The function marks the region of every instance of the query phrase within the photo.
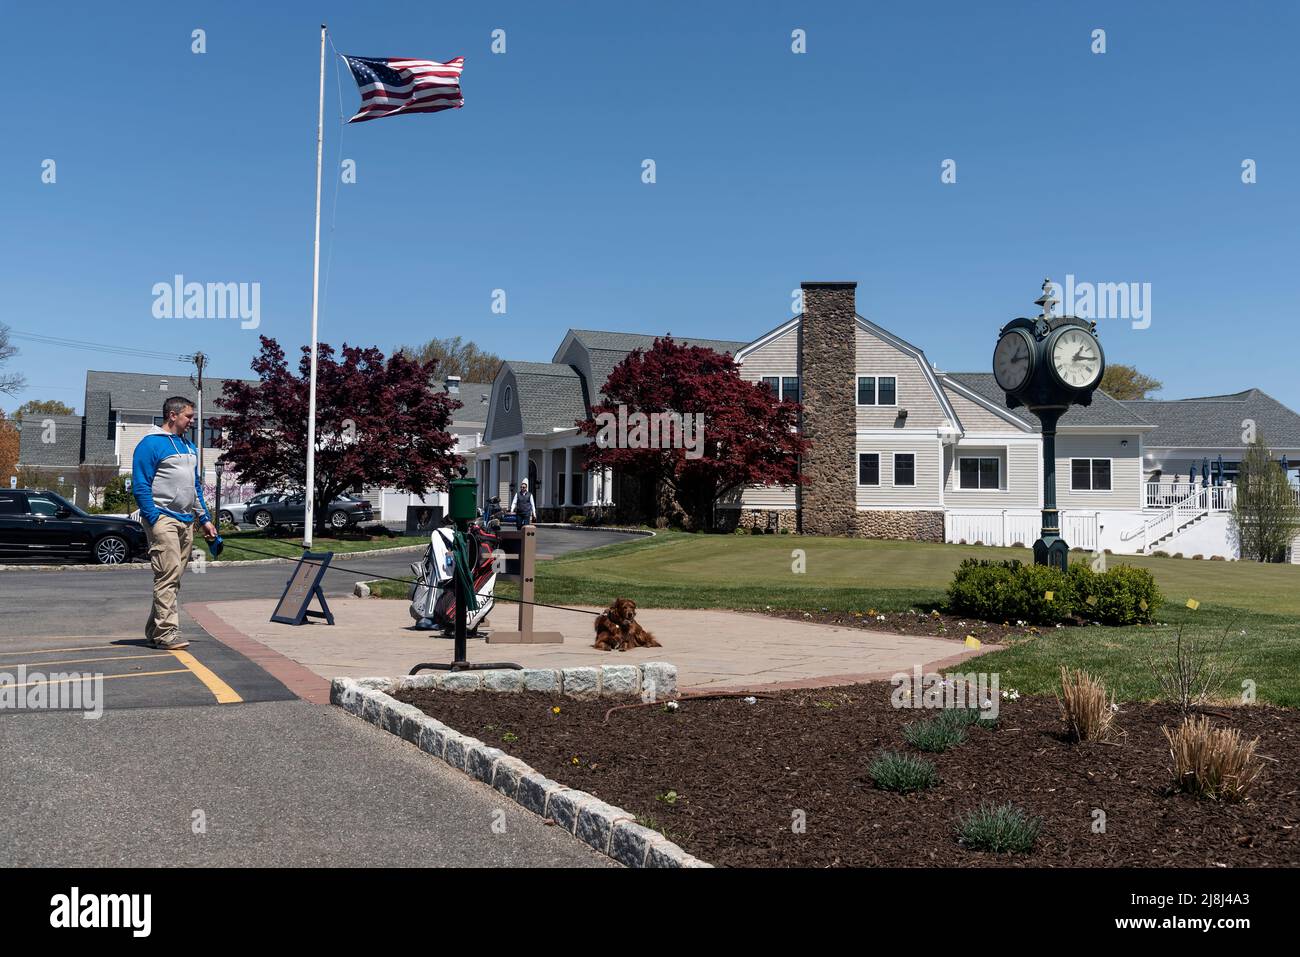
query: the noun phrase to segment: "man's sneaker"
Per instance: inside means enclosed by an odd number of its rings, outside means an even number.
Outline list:
[[[153,641],[153,647],[163,650],[177,650],[185,648],[189,646],[190,642],[182,639],[170,643],[159,641]]]

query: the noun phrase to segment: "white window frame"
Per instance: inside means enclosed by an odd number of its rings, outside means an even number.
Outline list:
[[[891,476],[891,481],[895,487],[906,488],[912,488],[916,487],[916,452],[895,452],[893,453],[893,472]],[[904,455],[912,457],[912,483],[899,483],[897,479],[897,463],[898,457]]]
[[[1087,491],[1110,492],[1114,490],[1113,458],[1107,457],[1077,456],[1069,458],[1070,468],[1070,491]],[[1105,489],[1095,488],[1094,463],[1104,461],[1108,463],[1110,482],[1110,487]],[[1089,487],[1085,488],[1078,487],[1074,483],[1074,465],[1075,461],[1089,461]]]
[[[958,491],[997,491],[1002,489],[1001,457],[997,455],[967,455],[958,457],[957,466],[956,486]],[[989,458],[997,463],[998,473],[998,483],[993,487],[985,487],[978,485],[974,487],[967,487],[962,484],[962,474],[961,462],[968,460],[979,462]],[[979,467],[977,464],[977,480],[980,473]]]
[[[856,375],[854,395],[857,408],[873,408],[877,407],[892,408],[898,408],[898,375],[878,375],[870,373]],[[894,382],[894,401],[890,403],[880,403],[879,398],[879,383],[882,378],[891,378]],[[875,401],[871,403],[862,403],[858,401],[860,393],[861,379],[871,378],[873,380],[872,395]]]
[[[879,451],[869,450],[866,450],[857,452],[857,459],[855,459],[857,487],[872,488],[877,488],[881,486],[882,474],[881,475],[882,455]],[[861,480],[861,458],[866,455],[874,455],[877,459],[877,481],[874,483],[863,483]]]

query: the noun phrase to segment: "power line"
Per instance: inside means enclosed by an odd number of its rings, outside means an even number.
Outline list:
[[[100,344],[70,338],[42,335],[11,330],[9,334],[12,338],[69,348],[74,348],[116,355],[189,363],[193,362],[193,356],[147,350],[135,349],[125,346]]]

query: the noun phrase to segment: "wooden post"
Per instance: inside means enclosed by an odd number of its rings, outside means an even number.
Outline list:
[[[518,606],[518,629],[514,631],[491,632],[485,640],[489,643],[563,643],[563,634],[556,631],[535,631],[533,627],[535,583],[535,546],[536,526],[529,525],[519,529],[502,529],[500,536],[502,541],[518,541],[518,573],[498,571],[497,580],[519,581],[521,601]]]

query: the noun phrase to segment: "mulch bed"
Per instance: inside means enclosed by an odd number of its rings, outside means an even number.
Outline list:
[[[1006,644],[1036,637],[1046,631],[1055,630],[1055,626],[1036,626],[1019,622],[995,623],[982,621],[968,616],[961,616],[935,611],[914,610],[885,612],[874,609],[850,612],[836,611],[809,611],[765,608],[760,613],[790,620],[909,635],[952,639],[962,641],[969,636],[992,643]],[[1076,623],[1070,622],[1061,627],[1074,627]]]
[[[582,702],[548,694],[406,692],[398,696],[454,728],[519,757],[549,777],[622,807],[699,857],[720,866],[1255,866],[1300,864],[1300,711],[1259,706],[1233,709],[1229,718],[1211,717],[1260,739],[1259,752],[1272,759],[1249,801],[1233,805],[1170,792],[1169,752],[1160,728],[1180,721],[1175,706],[1132,702],[1122,706],[1115,723],[1125,734],[1116,745],[1068,743],[1054,698],[1037,696],[1002,701],[999,728],[972,727],[967,741],[946,753],[925,755],[939,768],[940,784],[927,791],[901,795],[876,789],[865,768],[881,750],[911,752],[900,734],[904,724],[935,712],[892,708],[890,683],[877,682],[832,689],[784,691],[750,705],[739,699],[683,701],[675,713],[659,705],[615,711],[603,725],[610,700]],[[1033,853],[1012,855],[967,850],[956,842],[953,826],[958,816],[982,804],[1010,801],[1043,821]],[[1093,833],[1094,808],[1106,812],[1106,833]],[[804,834],[792,831],[793,814],[801,809],[807,818]]]

